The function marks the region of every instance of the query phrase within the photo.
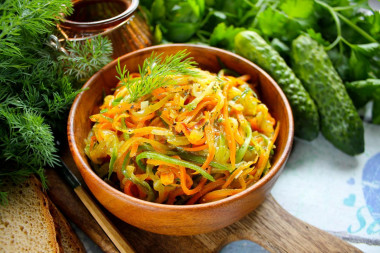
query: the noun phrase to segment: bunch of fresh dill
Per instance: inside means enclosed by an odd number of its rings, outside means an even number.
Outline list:
[[[103,38],[95,39],[82,47],[77,44],[68,44],[70,55],[66,56],[48,46],[47,42],[49,35],[55,32],[55,23],[60,21],[64,15],[69,15],[72,11],[72,4],[70,0],[1,0],[0,5],[0,65],[0,161],[2,165],[0,169],[0,185],[7,176],[17,183],[31,174],[37,174],[43,183],[45,182],[44,170],[45,166],[55,166],[59,164],[56,145],[54,141],[60,133],[64,133],[68,108],[79,91],[76,85],[80,85],[78,78],[83,80],[110,61],[112,49],[109,41]],[[0,192],[0,203],[6,202],[6,192]],[[95,61],[91,62],[87,58],[96,55],[99,56]],[[105,51],[101,58],[99,55],[104,51]],[[87,77],[82,73],[88,73]]]

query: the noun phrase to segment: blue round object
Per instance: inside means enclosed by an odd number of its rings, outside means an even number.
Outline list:
[[[268,251],[259,245],[249,240],[238,240],[240,241],[235,241],[228,244],[221,249],[219,253],[269,253],[269,251]]]
[[[380,221],[380,153],[377,154],[370,158],[366,163],[363,171],[362,178],[362,186],[364,197],[366,201],[367,207],[372,216],[375,221]]]

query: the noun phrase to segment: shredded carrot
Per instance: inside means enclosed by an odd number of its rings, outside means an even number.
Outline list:
[[[124,187],[124,191],[127,195],[131,196],[135,196],[135,193],[133,193],[131,188],[133,188],[131,187],[135,185],[129,180],[127,180]]]
[[[131,109],[132,107],[132,104],[125,102],[123,102],[112,108],[105,113],[104,114],[105,116],[112,117],[116,115],[117,114],[125,113],[126,111]],[[137,105],[133,105],[135,107],[137,107]]]
[[[230,87],[230,83],[227,83],[224,88],[223,93],[223,94],[225,98],[223,109],[223,114],[224,120],[223,122],[226,134],[226,138],[228,143],[228,146],[230,150],[230,159],[231,167],[234,168],[235,166],[235,161],[236,145],[235,145],[232,131],[230,121],[229,123],[228,106],[227,93]]]
[[[214,100],[210,100],[212,99],[204,101],[203,101],[198,104],[198,105],[194,110],[190,111],[186,111],[178,116],[176,119],[178,121],[183,121],[186,117],[189,122],[193,117],[199,113],[199,111],[208,105],[215,105],[217,102]]]
[[[119,86],[115,92],[114,95],[115,98],[118,98],[120,93],[121,94],[122,94],[127,91],[127,87],[125,86]]]
[[[200,198],[205,194],[219,187],[224,184],[225,180],[222,178],[219,179],[214,182],[211,182],[204,186],[202,190],[197,193],[190,199],[186,202],[186,205],[190,205],[196,203],[199,199]]]
[[[173,184],[174,180],[174,172],[173,174],[170,170],[169,172],[161,173],[160,175],[161,181],[163,185],[168,185]]]
[[[166,128],[150,126],[141,126],[140,128],[125,130],[121,130],[128,133],[132,133],[136,135],[143,136],[151,134],[158,135],[163,135],[168,136],[173,135],[171,131]],[[143,122],[139,122],[142,123],[139,125],[144,125],[144,123]]]
[[[227,180],[222,187],[223,189],[229,186],[232,181],[238,176],[239,176],[240,173],[242,173],[242,171],[250,166],[255,162],[251,161],[249,162],[245,163],[247,164],[242,165],[237,169],[229,176]]]
[[[220,189],[206,194],[201,200],[200,203],[205,203],[214,201],[219,200],[224,198],[238,193],[242,191],[242,189]]]
[[[168,195],[168,197],[167,204],[171,205],[174,204],[176,197],[184,194],[183,190],[180,188],[176,188],[175,190],[171,191]]]
[[[155,117],[155,113],[154,112],[152,113],[142,117],[137,117],[132,114],[130,115],[132,120],[135,122],[146,121],[151,119]]]
[[[243,190],[246,189],[246,185],[247,185],[245,181],[242,176],[238,176],[240,177],[238,179],[241,186],[242,191]]]
[[[186,183],[187,183],[186,175],[189,175],[186,173],[186,169],[182,166],[180,166],[180,179],[181,187],[183,191],[186,195],[192,195],[200,191],[204,184],[198,184],[195,188],[190,190],[187,185]]]
[[[278,121],[276,126],[275,131],[268,146],[266,151],[261,153],[261,154],[258,161],[256,166],[257,170],[257,171],[255,174],[254,178],[257,182],[261,176],[264,169],[267,164],[269,158],[270,152],[275,141],[278,135],[280,126],[280,122]]]
[[[204,186],[202,190],[197,192],[193,197],[186,202],[186,205],[190,205],[194,204],[204,195],[209,192],[210,192],[224,184],[225,180],[224,178],[220,178],[214,182],[209,183]]]
[[[91,116],[90,115],[90,119],[92,122],[103,123],[111,122],[111,119],[106,117],[102,114],[96,114]]]
[[[91,138],[90,147],[90,149],[93,149],[95,143],[97,139],[96,140],[96,136],[93,135]],[[205,145],[206,147],[208,146],[206,145]]]
[[[206,136],[204,136],[200,139],[198,140],[194,140],[191,138],[190,137],[191,132],[190,131],[187,127],[186,124],[182,123],[181,125],[180,123],[180,126],[182,130],[182,131],[185,135],[191,144],[196,145],[200,145],[204,144],[206,140]]]
[[[158,123],[162,121],[161,120],[160,117],[157,117],[153,119],[150,121],[150,126],[158,126]]]
[[[183,92],[183,91],[191,89],[193,87],[190,85],[184,85],[178,86],[179,85],[175,86],[172,86],[167,88],[166,91],[171,92]]]
[[[171,125],[173,124],[174,120],[170,118],[169,112],[168,110],[164,110],[161,114],[161,119],[164,120],[166,124]]]
[[[272,126],[274,126],[276,123],[275,119],[268,113],[266,116],[267,116],[267,120],[269,121]]]
[[[133,79],[133,78],[137,78],[141,77],[140,73],[134,72],[136,73],[132,73],[128,76]]]
[[[104,122],[106,123],[101,124],[100,129],[104,129],[102,130],[107,129],[113,130],[113,128],[112,123],[108,122]]]
[[[235,128],[234,126],[232,129],[233,135],[234,133],[234,138],[239,145],[242,145],[244,143],[244,139],[243,138],[240,134],[238,128],[237,124]]]
[[[145,191],[143,190],[142,186],[138,185],[136,185],[138,190],[138,195],[140,199],[144,199],[147,195]]]
[[[100,124],[99,124],[96,129],[96,134],[97,132],[96,136],[98,137],[98,141],[102,141],[104,140],[103,131],[103,130],[110,129],[112,128],[112,124],[108,122]]]
[[[207,144],[203,145],[190,147],[183,147],[183,150],[193,152],[199,151],[207,149],[208,145]]]
[[[245,82],[246,82],[252,77],[249,75],[241,75],[243,76],[239,76],[237,79],[241,80]]]
[[[123,114],[120,114],[114,117],[113,123],[112,124],[113,128],[117,129],[118,127],[119,129],[121,125],[122,127],[122,121],[123,119],[125,123],[126,118],[129,118],[129,115],[125,113],[121,113]]]
[[[167,91],[163,88],[161,87],[159,88],[158,88],[152,91],[152,95],[158,99],[161,99],[166,96],[162,93],[164,93]]]
[[[135,142],[132,146],[130,154],[131,157],[137,156],[136,155],[139,144],[139,142]],[[144,122],[142,121],[137,124],[137,129],[138,129],[144,126]],[[135,136],[138,137],[143,136],[143,134],[141,133],[136,133]]]
[[[116,174],[115,181],[119,180],[120,187],[126,194],[136,198],[167,204],[178,204],[185,201],[187,205],[216,201],[237,194],[259,180],[271,164],[269,158],[279,132],[279,123],[269,112],[268,107],[250,92],[245,94],[244,101],[235,98],[247,87],[247,81],[252,78],[248,75],[234,77],[226,75],[221,71],[218,75],[205,71],[200,70],[200,76],[174,75],[167,76],[168,83],[139,98],[131,103],[129,99],[131,90],[120,82],[116,88],[114,94],[106,96],[100,113],[92,115],[90,119],[94,124],[86,142],[85,152],[94,163],[105,168],[112,165],[112,172]],[[137,84],[142,83],[140,73],[129,73],[129,78],[137,78]],[[248,110],[244,106],[248,103],[255,110]],[[253,131],[246,132],[247,122]],[[239,158],[239,164],[235,164],[237,153]],[[126,176],[125,172],[134,174],[130,177]],[[247,140],[249,134],[251,139]],[[189,156],[188,160],[183,158]],[[255,87],[250,87],[255,91]]]
[[[251,124],[251,128],[255,131],[257,131],[261,132],[261,130],[260,126],[259,126],[256,118],[250,118],[252,119],[248,119],[249,123]]]
[[[207,158],[203,165],[202,164],[202,169],[204,169],[208,167],[210,163],[213,159],[215,154],[214,135],[214,131],[212,126],[213,124],[214,123],[210,121],[210,114],[208,111],[206,114],[206,119],[209,120],[209,123],[207,124],[205,128],[207,143],[209,150],[209,154],[208,152]]]

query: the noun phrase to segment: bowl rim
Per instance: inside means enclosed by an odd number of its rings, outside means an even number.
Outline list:
[[[284,93],[275,80],[266,72],[254,63],[234,53],[218,48],[204,45],[176,43],[174,44],[168,44],[153,46],[137,50],[126,54],[114,60],[105,66],[90,78],[82,87],[83,91],[78,94],[73,103],[70,111],[67,126],[67,131],[70,150],[77,165],[80,171],[83,169],[87,171],[95,181],[95,183],[100,185],[99,187],[104,188],[111,193],[117,198],[122,198],[126,200],[131,204],[148,207],[154,209],[158,208],[170,211],[190,211],[214,208],[225,205],[230,202],[236,201],[263,187],[278,173],[280,173],[289,156],[292,147],[294,136],[294,124],[292,111],[289,103]],[[132,57],[135,55],[142,54],[147,51],[151,52],[157,49],[167,48],[165,47],[175,47],[180,50],[186,47],[190,49],[192,48],[212,50],[214,52],[218,51],[229,56],[249,64],[256,68],[262,74],[274,85],[285,105],[285,110],[288,116],[289,134],[285,144],[284,150],[278,159],[277,163],[273,165],[267,174],[258,181],[244,190],[236,194],[223,199],[212,202],[187,205],[171,205],[151,202],[132,197],[115,188],[108,184],[103,180],[88,166],[79,152],[78,146],[75,140],[74,125],[74,117],[81,98],[86,90],[90,85],[101,73],[106,71],[110,68],[114,68],[118,62],[118,60],[123,61],[123,59]]]

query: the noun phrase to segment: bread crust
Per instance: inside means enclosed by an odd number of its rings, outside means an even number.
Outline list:
[[[82,243],[79,239],[66,219],[50,199],[49,200],[49,207],[50,213],[53,218],[57,235],[57,241],[60,248],[61,252],[68,253],[82,253],[86,252],[84,247]]]

